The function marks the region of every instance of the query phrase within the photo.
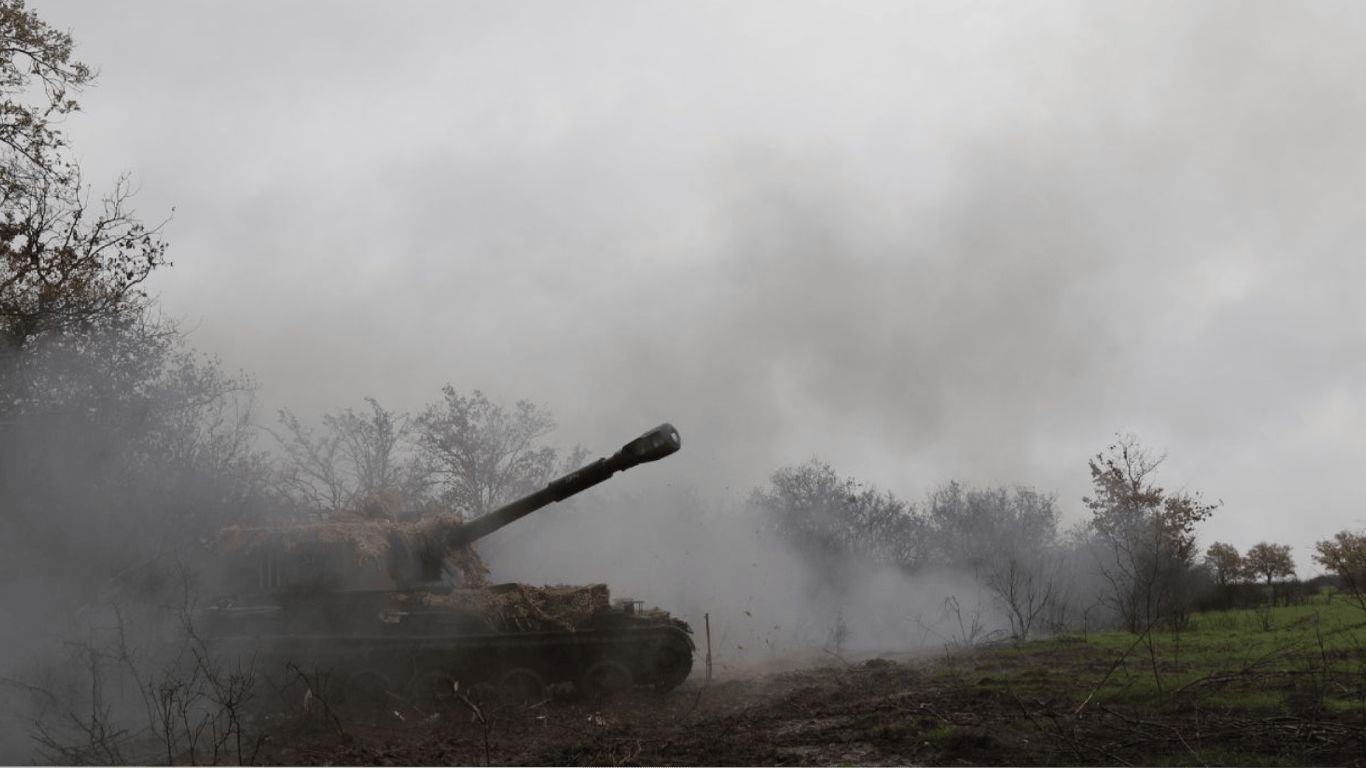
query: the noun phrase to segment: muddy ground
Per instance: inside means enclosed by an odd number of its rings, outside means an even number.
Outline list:
[[[1361,717],[1339,719],[1324,713],[1268,716],[1199,710],[1151,714],[1116,706],[1084,705],[1063,695],[1050,699],[1018,695],[997,684],[985,659],[969,653],[950,659],[831,661],[797,670],[732,676],[707,682],[701,672],[667,695],[638,690],[596,702],[567,697],[514,706],[487,704],[481,708],[455,696],[423,708],[409,703],[344,712],[316,712],[281,720],[250,756],[256,763],[314,765],[1102,765],[1173,764],[1363,765],[1366,755]]]

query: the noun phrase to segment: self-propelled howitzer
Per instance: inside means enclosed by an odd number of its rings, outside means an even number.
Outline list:
[[[226,600],[205,612],[211,635],[236,652],[249,653],[280,669],[300,669],[302,663],[330,670],[332,679],[340,680],[340,697],[351,701],[396,698],[415,701],[452,689],[453,684],[497,689],[505,698],[520,700],[541,695],[550,685],[571,684],[589,695],[638,685],[665,691],[680,684],[690,673],[694,648],[687,624],[659,610],[641,611],[635,601],[611,601],[606,585],[537,587],[514,583],[486,587],[441,583],[441,570],[473,543],[531,513],[601,483],[618,472],[668,456],[681,448],[679,433],[665,423],[623,446],[620,450],[548,483],[545,487],[469,522],[440,519],[407,524],[377,519],[226,531],[230,550],[254,555],[255,593]],[[370,563],[359,576],[349,567]],[[375,566],[382,562],[387,581]]]

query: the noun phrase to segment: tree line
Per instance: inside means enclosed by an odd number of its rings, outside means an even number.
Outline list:
[[[1056,495],[1025,486],[975,488],[953,481],[932,489],[918,505],[841,474],[817,458],[773,472],[768,487],[753,490],[748,503],[761,512],[765,533],[801,554],[825,583],[838,589],[856,572],[853,563],[875,563],[911,574],[947,569],[969,573],[1007,617],[1010,635],[1019,639],[1076,628],[1122,628],[1137,634],[1163,624],[1181,626],[1193,611],[1290,598],[1297,574],[1289,545],[1259,541],[1244,554],[1228,543],[1216,542],[1201,550],[1196,528],[1221,508],[1222,502],[1208,502],[1197,492],[1165,490],[1158,482],[1158,470],[1166,456],[1147,449],[1133,435],[1123,435],[1087,462],[1093,491],[1081,500],[1090,516],[1063,529]],[[1366,605],[1366,533],[1342,532],[1317,544],[1314,559]]]
[[[578,467],[588,454],[580,445],[565,452],[547,443],[557,424],[547,408],[522,400],[510,408],[493,401],[478,389],[467,395],[446,384],[439,399],[414,415],[387,409],[374,397],[366,398],[366,409],[343,408],[323,416],[320,427],[309,426],[288,409],[279,412],[277,428],[270,431],[281,454],[273,481],[282,505],[295,515],[318,517],[346,510],[371,517],[404,518],[438,509],[452,511],[465,518],[476,518],[512,500],[540,489],[557,475]]]

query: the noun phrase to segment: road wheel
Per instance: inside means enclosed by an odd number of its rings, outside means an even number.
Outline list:
[[[649,659],[648,680],[641,681],[653,685],[656,690],[665,691],[673,689],[682,683],[691,673],[693,658],[693,649],[685,638],[671,637],[659,641],[651,651]]]
[[[630,689],[635,682],[628,668],[621,663],[605,658],[594,663],[587,668],[582,676],[581,691],[587,699],[596,700],[612,697]]]
[[[498,684],[497,689],[499,699],[505,703],[522,706],[540,702],[544,698],[545,684],[543,678],[534,670],[524,667],[519,667],[510,670],[503,675]]]

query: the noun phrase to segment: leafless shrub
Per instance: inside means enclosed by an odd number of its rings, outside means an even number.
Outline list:
[[[970,649],[1002,639],[1004,632],[998,629],[992,630],[987,620],[987,612],[983,601],[978,599],[971,610],[965,611],[956,596],[949,596],[941,604],[938,616],[930,620],[918,614],[912,618],[922,631],[922,643],[932,637],[943,643],[946,651]]]

